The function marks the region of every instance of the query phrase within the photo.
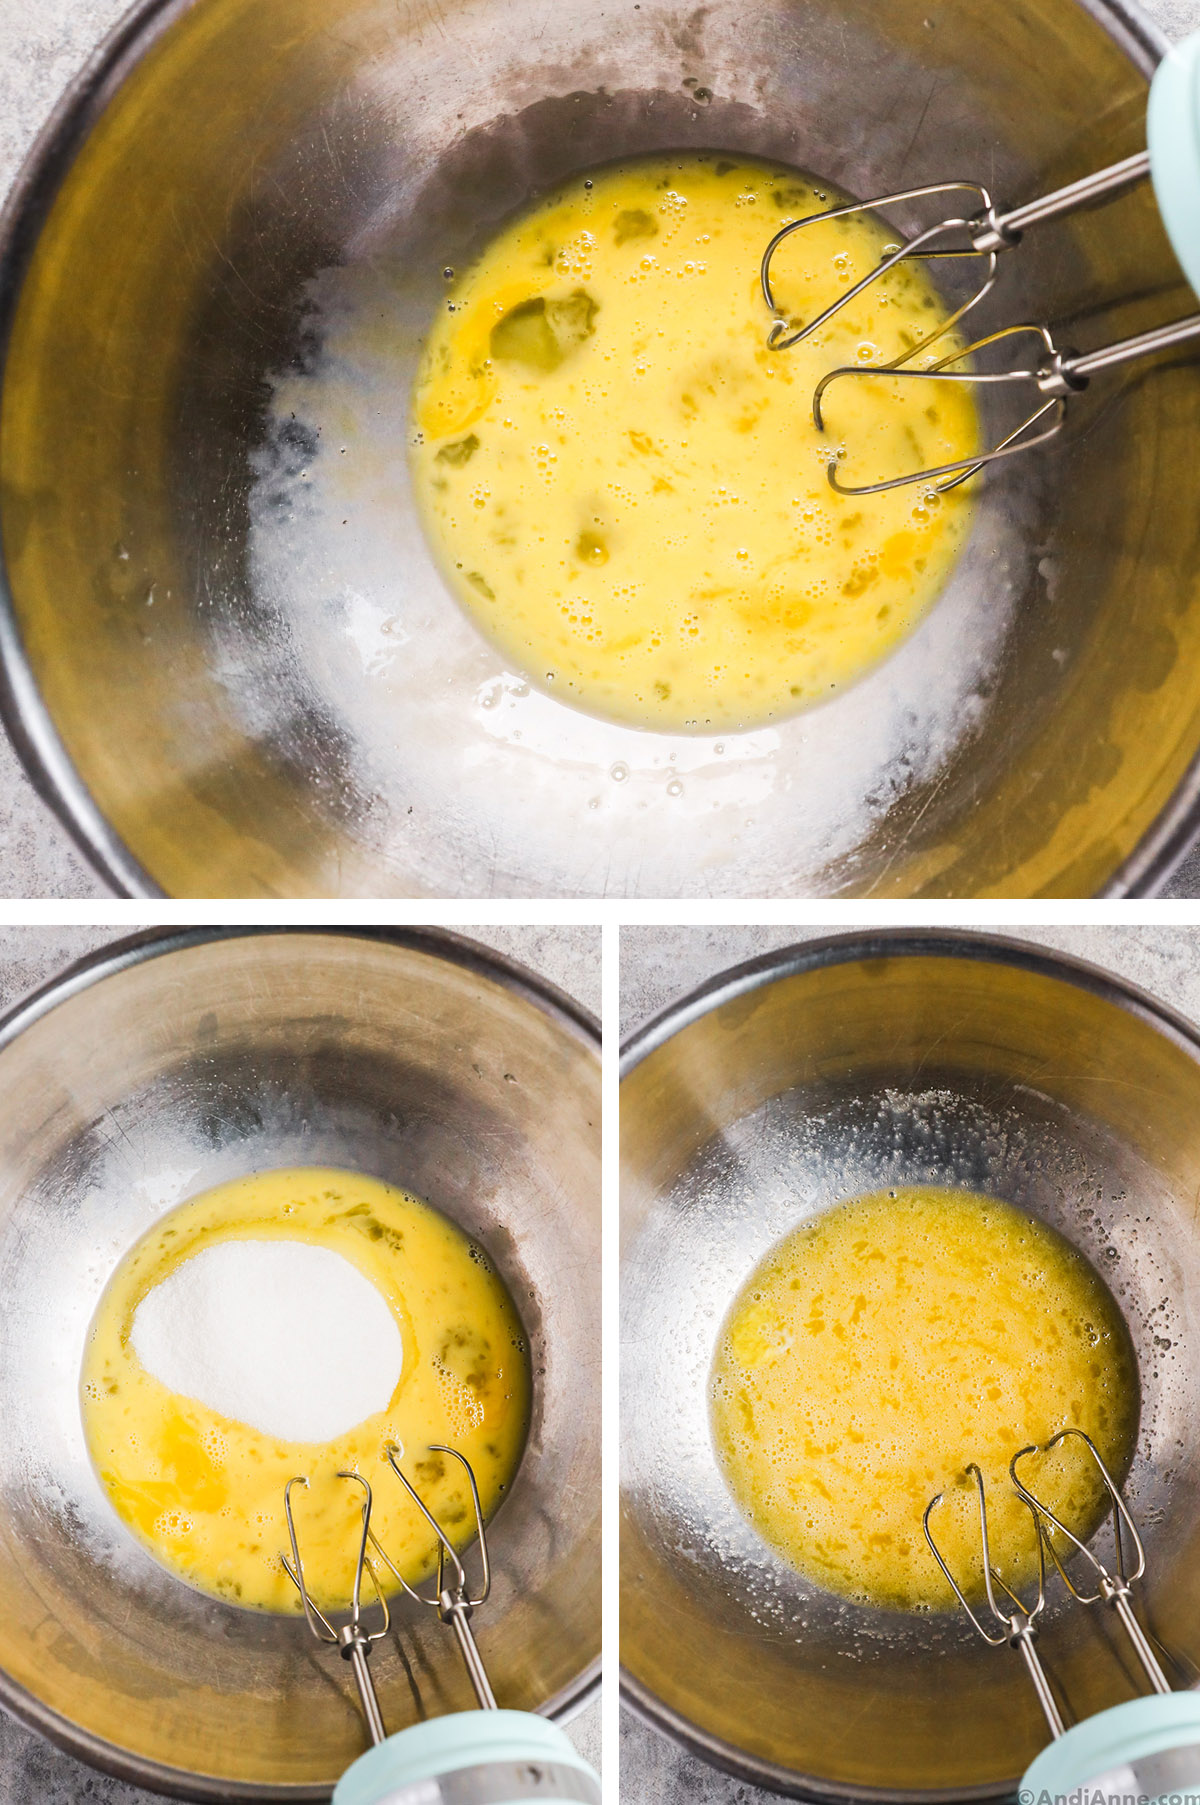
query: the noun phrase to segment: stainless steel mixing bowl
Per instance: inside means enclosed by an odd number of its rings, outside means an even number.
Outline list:
[[[84,1336],[100,1292],[120,1255],[160,1214],[193,1192],[254,1168],[307,1162],[352,1166],[411,1187],[484,1242],[508,1282],[530,1336],[535,1402],[529,1441],[515,1484],[493,1524],[496,1588],[476,1626],[501,1702],[563,1716],[599,1682],[599,1059],[595,1024],[549,985],[465,940],[418,930],[260,932],[231,929],[144,936],[77,965],[0,1024],[0,1702],[79,1756],[146,1786],[208,1800],[322,1799],[366,1742],[349,1671],[296,1620],[241,1610],[210,1600],[170,1577],[119,1523],[86,1456],[77,1391]],[[388,1729],[474,1704],[451,1634],[413,1606],[371,1662]],[[314,1332],[352,1335],[354,1325],[331,1321]]]
[[[1014,200],[1141,147],[1147,82],[1164,40],[1121,0],[620,0],[601,10],[577,0],[275,0],[143,0],[65,100],[11,198],[0,263],[0,532],[7,589],[0,620],[6,718],[37,782],[115,885],[178,894],[1071,894],[1151,890],[1183,852],[1200,817],[1200,530],[1189,484],[1200,420],[1200,375],[1195,364],[1110,379],[1079,405],[1061,445],[989,475],[972,544],[942,601],[904,650],[840,698],[768,729],[711,737],[641,733],[594,719],[519,681],[451,599],[423,541],[406,480],[407,393],[419,344],[453,267],[531,193],[587,165],[632,152],[703,145],[777,157],[865,195],[948,175],[977,176]],[[1191,307],[1146,186],[1103,210],[1033,234],[1007,265],[985,321],[1051,317],[1086,347]],[[342,436],[322,334],[345,305],[386,321],[392,352],[352,389],[362,431]]]
[[[1195,1682],[1200,1640],[1200,1033],[1147,996],[1094,968],[1008,941],[957,934],[895,932],[827,940],[773,954],[729,972],[671,1008],[628,1043],[622,1087],[622,1410],[621,1631],[626,1697],[635,1710],[706,1758],[760,1784],[813,1800],[965,1800],[1006,1794],[1047,1736],[1040,1710],[1016,1654],[986,1647],[960,1615],[887,1613],[836,1601],[771,1554],[743,1520],[717,1469],[707,1428],[707,1376],[720,1319],[759,1257],[796,1222],[835,1200],[907,1179],[989,1190],[1054,1224],[1095,1263],[1120,1303],[1139,1357],[1143,1411],[1127,1493],[1148,1545],[1147,1617],[1171,1654],[1174,1685]],[[1069,1603],[1059,1587],[1039,1645],[1071,1714],[1080,1717],[1143,1689],[1113,1620]]]

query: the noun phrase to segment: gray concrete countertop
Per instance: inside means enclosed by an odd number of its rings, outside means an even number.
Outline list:
[[[0,190],[5,190],[63,88],[127,8],[128,0],[0,0]],[[82,897],[110,895],[108,888],[76,850],[73,841],[36,794],[7,738],[0,732],[0,897]],[[1180,37],[1200,20],[1200,0],[1145,0],[1146,9],[1169,34]],[[1174,897],[1200,897],[1200,848],[1177,873],[1163,894]]]
[[[804,928],[720,927],[622,928],[620,946],[621,1035],[623,1039],[674,1000],[734,965],[779,948],[850,930],[835,920],[825,926]],[[1195,1022],[1200,1024],[1200,928],[1102,927],[1004,928],[1004,934],[1085,959],[1138,985]],[[767,1805],[779,1796],[720,1774],[623,1710],[620,1747],[621,1797],[639,1805]]]
[[[160,1796],[105,1776],[65,1754],[0,1710],[0,1805],[78,1805],[81,1800],[97,1805],[154,1805]],[[462,933],[533,969],[597,1015],[600,1009],[600,931],[595,927],[465,928]],[[1,927],[0,932],[0,1012],[4,1012],[80,958],[123,937],[111,928],[63,928]],[[600,1767],[600,1705],[593,1701],[566,1728],[574,1744],[595,1767]],[[148,923],[131,921],[125,932],[133,932]]]

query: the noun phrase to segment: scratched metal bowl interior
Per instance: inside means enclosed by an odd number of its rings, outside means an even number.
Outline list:
[[[9,721],[38,781],[115,883],[177,894],[1079,894],[1149,885],[1185,844],[1193,809],[1185,776],[1200,739],[1200,610],[1183,606],[1198,533],[1188,485],[1200,389],[1195,366],[1109,375],[1082,400],[1053,450],[995,468],[983,486],[974,536],[941,600],[909,642],[870,676],[816,711],[721,737],[641,732],[590,716],[520,680],[453,600],[422,537],[408,483],[409,390],[423,333],[445,298],[444,278],[533,194],[598,161],[661,148],[711,147],[778,158],[861,196],[953,175],[985,180],[1005,203],[1025,198],[1142,147],[1147,79],[1161,46],[1151,27],[1099,0],[740,0],[618,0],[606,9],[566,0],[148,0],[61,110],[9,213],[0,519],[11,608],[3,624]],[[1052,319],[1087,347],[1190,307],[1145,184],[1106,208],[1030,233],[977,320]],[[279,385],[338,377],[324,348],[328,321],[349,305],[386,321],[395,349],[387,382],[352,392],[353,410],[374,422],[348,458]],[[940,264],[949,293],[967,272]]]
[[[896,936],[794,949],[730,974],[633,1040],[622,1087],[622,1656],[628,1701],[662,1729],[740,1776],[803,1798],[976,1799],[1005,1794],[1047,1737],[1043,1717],[1017,1654],[987,1647],[959,1614],[889,1612],[841,1601],[813,1586],[759,1541],[736,1507],[716,1465],[707,1421],[707,1380],[719,1322],[755,1263],[790,1227],[835,1200],[903,1181],[946,1183],[996,1193],[1059,1228],[1103,1273],[1130,1327],[1139,1361],[1143,1408],[1127,1494],[1147,1544],[1146,1616],[1169,1653],[1173,1684],[1191,1683],[1200,1647],[1200,1044],[1194,1032],[1103,974],[1002,942]],[[1079,1717],[1143,1689],[1112,1620],[1069,1601],[1056,1584],[1039,1646],[1069,1712]]]
[[[164,936],[69,975],[0,1030],[0,1702],[76,1754],[144,1785],[205,1799],[322,1799],[367,1740],[349,1668],[295,1619],[239,1609],[204,1596],[170,1576],[120,1524],[87,1458],[77,1396],[85,1333],[101,1290],[121,1254],[163,1212],[195,1191],[258,1167],[319,1163],[350,1165],[411,1187],[481,1239],[511,1288],[531,1340],[535,1405],[526,1455],[489,1538],[497,1573],[492,1598],[475,1623],[500,1703],[565,1715],[596,1683],[599,1647],[599,1426],[598,1307],[598,1057],[594,1036],[563,1001],[501,959],[441,937],[303,933],[227,935]],[[475,1703],[451,1634],[428,1612],[402,1602],[371,1664],[388,1730]],[[313,1335],[354,1335],[354,1323],[319,1320]]]

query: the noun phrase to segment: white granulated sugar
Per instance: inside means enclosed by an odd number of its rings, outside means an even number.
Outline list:
[[[269,1435],[290,1441],[324,1442],[341,1435],[389,1404],[404,1364],[401,1334],[381,1293],[349,1261],[331,1250],[299,1241],[241,1239],[221,1242],[192,1255],[146,1295],[134,1315],[131,1342],[141,1364],[167,1388]]]

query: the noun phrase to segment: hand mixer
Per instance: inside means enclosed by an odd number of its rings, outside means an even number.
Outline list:
[[[986,187],[972,181],[950,180],[836,207],[785,225],[766,246],[760,272],[763,296],[775,319],[767,338],[770,348],[782,351],[810,337],[866,289],[906,259],[981,259],[984,275],[972,294],[933,332],[889,363],[840,366],[826,373],[813,394],[813,415],[819,430],[825,431],[824,396],[834,381],[887,374],[897,378],[1009,386],[1033,391],[1030,412],[995,445],[970,457],[856,486],[841,480],[838,452],[826,466],[829,483],[841,494],[864,495],[921,482],[944,492],[988,464],[1046,443],[1063,429],[1068,400],[1101,372],[1200,338],[1200,312],[1083,354],[1060,347],[1045,323],[1007,325],[921,369],[912,360],[942,337],[983,300],[995,282],[1000,254],[1018,244],[1027,230],[1118,194],[1149,176],[1169,240],[1193,290],[1200,291],[1200,32],[1168,53],[1152,78],[1147,115],[1147,149],[1006,213],[998,212]],[[879,264],[812,320],[796,326],[781,314],[771,281],[771,264],[779,247],[792,234],[812,225],[864,211],[880,211],[938,195],[973,196],[975,210],[940,220],[887,250]],[[1012,369],[982,371],[960,367],[990,347],[1023,338],[1028,357]]]
[[[1038,1550],[1037,1589],[1032,1604],[1025,1604],[992,1567],[983,1476],[976,1464],[967,1468],[977,1490],[986,1602],[996,1628],[990,1628],[978,1617],[936,1545],[930,1521],[944,1494],[934,1496],[922,1518],[927,1543],[971,1624],[992,1647],[1011,1646],[1021,1654],[1053,1739],[1021,1777],[1019,1797],[1033,1804],[1084,1789],[1088,1798],[1122,1796],[1152,1801],[1200,1787],[1200,1695],[1190,1691],[1173,1692],[1132,1606],[1132,1588],[1145,1572],[1145,1552],[1134,1521],[1098,1450],[1084,1431],[1068,1427],[1043,1446],[1021,1448],[1009,1465],[1014,1489],[1031,1513]],[[1115,1610],[1152,1691],[1066,1727],[1035,1646],[1045,1603],[1046,1549],[1072,1597],[1085,1605],[1102,1602]],[[1017,1464],[1033,1454],[1048,1452],[1071,1436],[1088,1448],[1109,1498],[1115,1551],[1112,1570],[1019,1479]],[[1096,1576],[1094,1590],[1082,1590],[1072,1580],[1053,1543],[1057,1531]],[[1123,1529],[1135,1556],[1132,1570],[1126,1570]]]
[[[361,1519],[349,1615],[338,1629],[318,1607],[308,1592],[293,1514],[292,1492],[309,1484],[301,1475],[288,1481],[284,1502],[292,1556],[283,1565],[299,1591],[308,1627],[320,1642],[337,1648],[352,1667],[372,1747],[343,1774],[333,1794],[332,1805],[520,1805],[600,1805],[600,1782],[558,1726],[532,1713],[499,1709],[470,1625],[473,1611],[487,1600],[492,1582],[486,1530],[474,1472],[465,1457],[455,1449],[434,1444],[429,1451],[449,1456],[462,1465],[472,1499],[482,1575],[477,1594],[473,1597],[465,1569],[453,1544],[399,1466],[402,1450],[392,1445],[386,1451],[386,1462],[433,1530],[439,1550],[435,1589],[429,1596],[408,1585],[370,1527],[373,1495],[369,1480],[355,1471],[340,1471],[338,1477],[362,1488]],[[381,1561],[407,1596],[436,1610],[441,1621],[452,1626],[480,1709],[433,1719],[388,1736],[368,1664],[371,1648],[388,1634],[391,1613],[373,1561]],[[365,1574],[369,1575],[379,1615],[377,1628],[367,1630],[361,1593]]]

